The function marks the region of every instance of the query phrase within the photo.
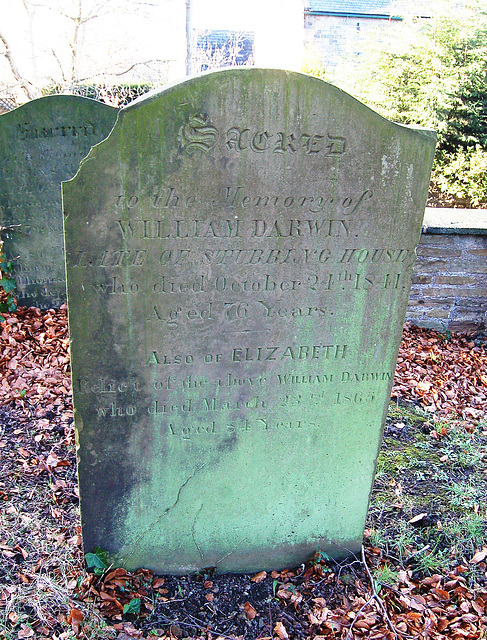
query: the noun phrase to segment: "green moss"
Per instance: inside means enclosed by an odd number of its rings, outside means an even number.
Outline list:
[[[487,439],[481,427],[473,434],[467,432],[462,423],[453,421],[434,421],[433,417],[426,419],[414,408],[402,406],[392,403],[388,416],[388,427],[378,461],[378,470],[370,507],[368,525],[373,531],[369,543],[381,549],[385,557],[393,557],[403,568],[410,568],[420,576],[450,570],[459,564],[465,564],[485,542],[487,531],[487,489],[484,476]],[[478,567],[473,566],[466,576],[472,584],[484,580]],[[413,524],[410,519],[420,514],[425,514],[424,522]],[[400,422],[401,428],[395,427]]]

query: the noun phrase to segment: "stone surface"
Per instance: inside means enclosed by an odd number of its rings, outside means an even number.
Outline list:
[[[393,125],[330,84],[300,74],[254,69],[223,71],[188,80],[124,108],[110,137],[91,151],[75,179],[64,184],[69,314],[83,531],[86,552],[100,545],[117,564],[179,574],[215,566],[217,571],[252,571],[300,564],[320,549],[337,558],[359,549],[408,298],[415,248],[420,232],[435,143],[434,133]]]
[[[116,120],[117,110],[105,104],[84,97],[55,95],[34,100],[0,117],[0,226],[9,227],[4,234],[6,255],[15,262],[18,304],[43,308],[59,307],[66,299],[64,250],[61,196],[61,181],[71,178],[77,171],[79,163],[92,146],[108,135]]]
[[[417,251],[417,257],[414,267],[413,283],[406,318],[414,324],[444,331],[468,332],[485,330],[487,323],[487,239],[486,228],[481,224],[477,227],[472,225],[469,213],[461,211],[455,217],[460,223],[457,232],[444,221],[444,226],[440,227],[430,224],[423,233]],[[427,217],[431,224],[433,217],[430,213]]]
[[[435,208],[426,208],[423,223],[423,232],[441,234],[456,234],[487,235],[487,209]]]

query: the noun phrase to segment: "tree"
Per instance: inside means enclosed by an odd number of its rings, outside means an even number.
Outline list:
[[[20,86],[21,89],[29,99],[33,99],[37,97],[37,91],[27,79],[23,77],[17,66],[15,59],[12,54],[10,46],[5,35],[0,30],[0,41],[4,48],[3,55],[7,62],[12,75],[15,80]]]
[[[389,50],[371,50],[363,63],[354,69],[353,78],[341,83],[343,87],[356,95],[388,118],[400,123],[415,124],[435,129],[438,133],[438,146],[433,172],[433,180],[439,189],[474,204],[487,201],[487,179],[484,174],[487,163],[487,13],[478,2],[459,8],[457,4],[450,0],[442,3],[436,17],[426,21],[410,23],[406,31],[407,37],[389,45]]]
[[[0,76],[0,83],[5,91],[16,94],[19,102],[42,95],[50,85],[57,93],[72,92],[77,85],[84,83],[110,84],[128,78],[160,79],[168,62],[168,58],[147,57],[146,40],[141,40],[138,36],[151,30],[152,41],[154,29],[161,33],[156,53],[169,53],[170,38],[165,38],[167,28],[166,23],[173,19],[176,3],[172,0],[165,0],[157,3],[146,0],[9,0],[9,11],[15,12],[15,20],[7,11],[2,18],[2,28],[0,32],[0,54],[4,59],[3,71]]]

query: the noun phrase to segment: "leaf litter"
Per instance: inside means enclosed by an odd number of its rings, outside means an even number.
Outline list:
[[[364,539],[363,556],[337,564],[319,552],[307,566],[248,575],[156,576],[145,568],[134,572],[103,567],[98,574],[85,572],[83,561],[76,478],[73,416],[69,373],[68,332],[65,306],[57,310],[20,309],[0,325],[0,554],[0,639],[43,638],[62,640],[74,638],[126,638],[281,639],[324,640],[330,638],[352,639],[449,638],[455,640],[484,638],[487,621],[487,542],[485,538],[485,504],[472,503],[473,514],[482,521],[481,537],[473,538],[472,549],[450,550],[441,567],[419,562],[429,556],[431,532],[442,537],[448,513],[432,513],[445,507],[446,502],[424,508],[407,500],[435,482],[424,475],[418,492],[418,471],[396,475],[388,470],[378,473]],[[460,471],[452,463],[467,440],[453,441],[452,428],[486,451],[487,344],[483,336],[450,335],[406,325],[392,391],[398,409],[388,415],[384,452],[398,454],[424,431],[438,451],[439,464],[447,469],[443,482],[454,482],[459,472],[467,482],[475,464]],[[410,534],[402,551],[390,550],[398,519]],[[424,416],[416,425],[411,412],[402,415],[399,407],[406,402]],[[478,454],[475,466],[485,466],[487,459]],[[381,526],[387,542],[377,540]]]

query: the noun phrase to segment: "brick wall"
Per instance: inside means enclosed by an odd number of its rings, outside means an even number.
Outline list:
[[[390,37],[391,32],[399,34],[402,22],[398,21],[349,16],[349,17],[307,14],[304,22],[305,45],[311,45],[317,51],[328,69],[342,62],[344,55],[352,55],[356,58],[363,50],[370,46],[370,40],[373,35],[376,47],[379,42],[387,42],[386,37]]]
[[[421,240],[417,250],[417,259],[415,264],[412,287],[406,319],[417,325],[443,330],[447,329],[459,332],[484,329],[487,325],[487,215],[481,212],[470,212],[466,210],[437,210],[427,209]]]

